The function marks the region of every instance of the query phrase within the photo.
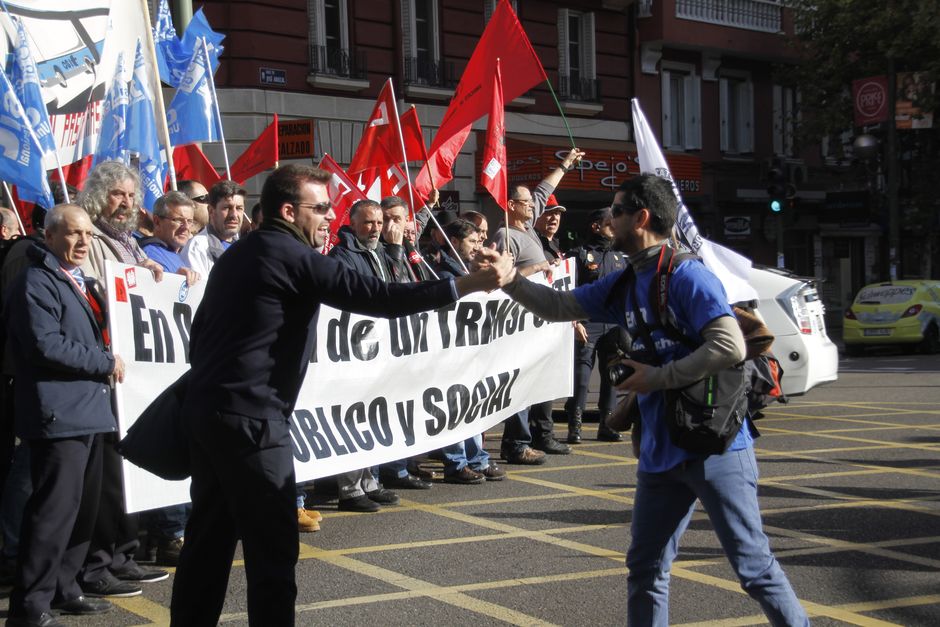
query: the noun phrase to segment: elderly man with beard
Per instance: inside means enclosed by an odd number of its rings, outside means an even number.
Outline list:
[[[140,181],[137,173],[119,161],[105,161],[92,170],[77,200],[78,204],[85,209],[92,221],[93,235],[89,253],[82,266],[85,273],[104,282],[104,260],[110,260],[151,269],[157,281],[162,279],[163,267],[149,259],[132,234],[137,227],[138,211],[141,202]]]
[[[222,180],[214,184],[209,192],[209,221],[205,228],[192,238],[183,249],[181,256],[185,265],[203,276],[207,275],[221,255],[238,239],[245,210],[245,198],[248,193],[232,180]]]
[[[103,471],[100,508],[86,562],[78,578],[85,597],[132,596],[141,594],[140,582],[154,582],[167,579],[167,571],[141,567],[132,559],[139,544],[137,518],[124,513],[121,457],[115,449],[116,433],[104,436]],[[162,280],[163,267],[147,257],[132,234],[136,226],[141,195],[138,174],[120,162],[107,160],[93,169],[77,199],[92,220],[92,237],[87,257],[82,265],[82,272],[104,283],[104,261],[109,260],[151,269],[156,280]]]

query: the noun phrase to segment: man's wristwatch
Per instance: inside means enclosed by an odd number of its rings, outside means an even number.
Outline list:
[[[567,173],[571,172],[574,168],[573,164],[570,166],[566,166],[563,164],[560,166],[563,171],[563,172]]]

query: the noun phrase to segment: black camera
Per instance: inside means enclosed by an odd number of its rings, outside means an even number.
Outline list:
[[[618,385],[631,376],[635,371],[632,367],[619,363],[620,359],[630,357],[630,351],[632,343],[631,335],[622,327],[618,326],[609,331],[598,341],[597,348],[601,363],[607,367],[606,374],[612,387]]]
[[[616,364],[609,367],[607,373],[608,378],[612,386],[617,386],[634,374],[635,369],[630,366],[623,364]]]

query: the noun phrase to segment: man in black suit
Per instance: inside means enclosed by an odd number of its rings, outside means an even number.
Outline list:
[[[233,246],[215,264],[192,325],[190,391],[183,402],[182,417],[189,430],[193,506],[174,584],[171,612],[172,625],[216,625],[221,612],[237,540],[242,540],[247,581],[247,607],[250,625],[294,625],[295,569],[299,549],[295,485],[289,421],[313,351],[315,318],[322,303],[360,314],[397,317],[448,304],[467,293],[498,288],[511,270],[508,258],[491,251],[485,254],[486,268],[458,279],[407,284],[389,283],[350,270],[317,252],[329,235],[333,214],[327,187],[331,174],[308,166],[292,165],[277,169],[265,182],[261,196],[263,225]]]
[[[116,431],[116,421],[112,411],[110,379],[123,380],[124,365],[120,357],[110,352],[105,327],[105,305],[91,278],[86,278],[79,267],[87,257],[93,230],[89,217],[80,206],[59,205],[46,216],[45,249],[35,245],[27,254],[32,264],[18,276],[8,292],[5,319],[14,368],[15,422],[17,436],[29,445],[33,491],[24,511],[15,586],[11,595],[9,625],[50,626],[61,625],[50,612],[54,608],[70,613],[93,614],[112,609],[107,600],[85,599],[75,579],[87,553],[98,510],[102,471],[102,434]]]

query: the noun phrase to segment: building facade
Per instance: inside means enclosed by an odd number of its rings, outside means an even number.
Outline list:
[[[609,202],[613,189],[639,171],[632,131],[630,99],[637,98],[659,138],[690,210],[703,234],[765,265],[776,265],[779,257],[796,273],[827,279],[821,287],[835,322],[859,286],[882,276],[882,227],[873,206],[873,176],[843,151],[822,145],[798,147],[793,133],[799,114],[799,91],[785,81],[786,65],[798,62],[785,40],[793,31],[791,16],[781,0],[516,0],[512,3],[553,85],[539,85],[507,105],[506,126],[510,181],[534,184],[553,168],[573,142],[588,153],[579,169],[567,175],[555,196],[568,208],[561,231],[573,239],[584,229],[587,211]],[[495,6],[495,0],[208,0],[203,7],[214,28],[226,34],[224,59],[216,78],[230,154],[234,160],[270,121],[273,114],[298,123],[288,157],[315,163],[326,153],[342,165],[349,163],[383,82],[392,78],[400,110],[414,104],[430,144],[461,74]],[[495,205],[478,182],[485,119],[477,122],[455,165],[455,179],[444,187],[445,202],[461,209],[482,209],[498,220]],[[785,195],[780,213],[769,210],[768,179],[774,170],[782,172]],[[221,149],[209,144],[206,152],[218,166]],[[249,182],[249,191],[258,192],[261,177]]]

